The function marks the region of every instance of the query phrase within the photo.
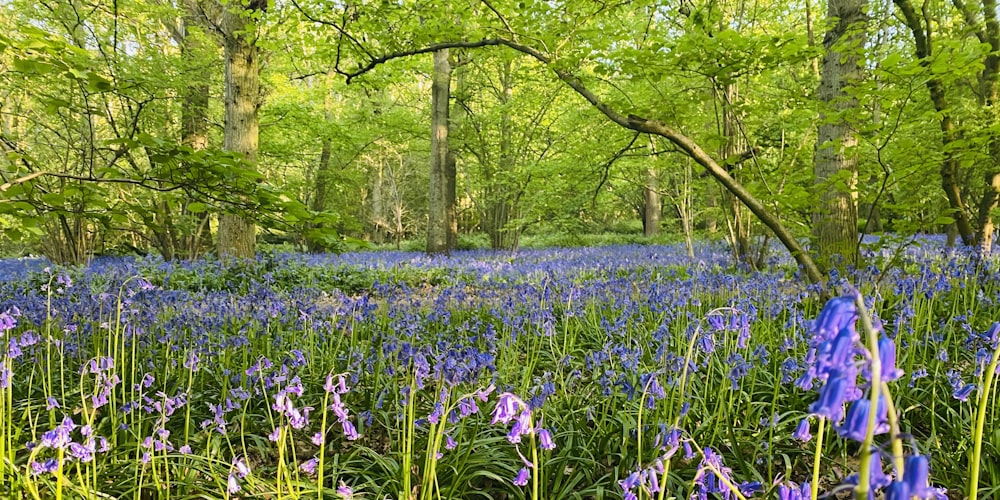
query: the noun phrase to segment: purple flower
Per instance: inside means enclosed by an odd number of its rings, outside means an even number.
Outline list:
[[[789,484],[782,484],[778,486],[778,500],[810,500],[811,495],[811,491],[809,483],[803,483],[801,486],[797,486],[793,483]]]
[[[58,469],[58,463],[53,457],[42,462],[31,461],[32,475],[39,475],[49,473],[55,473]]]
[[[44,433],[40,441],[39,445],[44,448],[65,449],[72,441],[70,434],[74,430],[76,426],[70,417],[65,417],[62,423],[55,428]]]
[[[683,446],[684,454],[684,458],[688,460],[693,459],[696,455],[692,449],[690,442],[684,440]]]
[[[234,461],[233,465],[235,469],[237,476],[242,479],[243,478],[250,474],[251,471],[249,467],[242,457],[237,457]]]
[[[354,425],[348,420],[344,420],[342,423],[343,429],[344,434],[347,439],[352,441],[358,439],[360,436],[357,431]]]
[[[445,437],[445,448],[448,450],[452,450],[457,447],[457,443],[455,441],[451,436],[446,434]]]
[[[513,481],[514,486],[525,486],[528,482],[530,475],[528,468],[522,467]]]
[[[319,462],[317,458],[313,458],[300,464],[300,469],[304,472],[309,475],[314,475]]]
[[[550,450],[555,449],[556,446],[552,438],[550,431],[547,429],[542,428],[538,432],[539,443],[541,448],[545,450]]]
[[[510,393],[504,393],[499,396],[498,401],[494,410],[491,425],[502,423],[506,424],[512,419],[516,418],[518,410],[521,406],[520,399],[516,396]]]
[[[311,437],[311,441],[314,445],[319,446],[323,446],[324,444],[324,436],[322,432],[317,432]]]
[[[336,491],[339,496],[344,500],[349,500],[353,499],[353,490],[349,487],[342,481],[340,481],[339,485]]]
[[[70,455],[77,460],[84,463],[90,462],[94,458],[95,444],[93,439],[89,439],[87,445],[76,443],[70,443],[69,450]]]
[[[879,340],[878,345],[879,355],[881,362],[881,378],[883,382],[889,382],[901,378],[904,372],[896,367],[896,347],[894,341],[883,334]]]
[[[901,481],[892,481],[884,490],[884,500],[911,500],[911,496],[908,484]]]
[[[619,481],[620,486],[622,487],[624,491],[629,491],[635,488],[639,485],[641,481],[641,474],[637,471],[632,473],[624,479]]]
[[[241,489],[240,485],[237,479],[233,474],[229,474],[227,482],[227,490],[229,494],[234,494],[240,491]]]
[[[819,314],[815,322],[813,330],[818,337],[831,337],[839,333],[842,329],[847,328],[853,329],[854,322],[857,318],[857,308],[854,296],[843,296],[829,300]]]
[[[807,417],[801,420],[796,430],[792,435],[793,439],[795,439],[804,442],[808,442],[811,438],[809,418]]]

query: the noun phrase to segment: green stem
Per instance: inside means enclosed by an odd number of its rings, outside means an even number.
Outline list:
[[[980,461],[982,454],[982,444],[987,406],[990,391],[992,387],[1000,355],[1000,343],[993,352],[990,364],[986,368],[984,380],[979,398],[975,427],[973,435],[974,447],[969,462],[970,479],[967,494],[968,500],[977,500],[980,469]]]
[[[822,454],[823,443],[825,435],[825,430],[826,418],[819,415],[819,422],[817,434],[817,443],[814,458],[812,473],[812,481],[810,485],[811,494],[809,498],[814,499],[818,498],[818,493],[820,465]]]
[[[883,382],[881,385],[882,394],[885,399],[887,407],[888,419],[891,435],[891,443],[893,455],[893,463],[898,473],[902,473],[904,466],[904,453],[902,440],[895,406],[887,383]]]
[[[869,491],[870,473],[870,467],[872,455],[872,445],[878,412],[879,388],[881,381],[881,362],[878,347],[878,335],[872,323],[862,298],[858,296],[855,301],[857,305],[859,318],[864,331],[867,335],[871,360],[870,361],[870,369],[872,384],[870,392],[870,406],[867,421],[865,435],[861,448],[859,478],[858,485],[855,490],[855,500],[867,500]]]

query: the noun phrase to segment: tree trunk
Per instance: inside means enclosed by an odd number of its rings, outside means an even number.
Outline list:
[[[828,4],[828,18],[836,22],[830,27],[824,39],[826,53],[822,61],[820,86],[818,96],[822,106],[814,167],[814,183],[819,193],[819,202],[813,214],[813,233],[814,251],[821,263],[841,267],[857,264],[857,161],[854,150],[858,142],[842,114],[858,107],[858,102],[845,89],[860,78],[862,69],[859,53],[864,44],[867,0],[831,0]]]
[[[254,27],[251,15],[255,10],[262,10],[267,5],[254,1],[236,11],[225,10],[221,24],[223,32],[225,67],[225,106],[224,149],[241,155],[249,165],[256,166],[259,133],[258,110],[261,101],[260,82],[259,52],[254,39],[256,33],[247,26]],[[241,214],[223,213],[219,217],[218,246],[219,256],[249,259],[255,256],[256,235],[254,222]],[[225,9],[237,9],[226,4]]]
[[[941,139],[944,158],[940,167],[941,185],[947,197],[951,214],[955,221],[955,229],[965,245],[972,245],[974,236],[972,226],[959,184],[959,161],[955,154],[955,149],[952,145],[959,137],[952,120],[943,82],[939,78],[932,76],[925,83],[935,110],[939,117],[939,126],[942,133]],[[914,38],[916,54],[924,68],[928,66],[932,55],[928,32],[924,28],[924,22],[917,14],[910,0],[894,0]],[[928,26],[931,20],[927,19]]]
[[[450,91],[451,67],[448,58],[448,48],[433,52],[434,68],[432,82],[431,148],[426,251],[430,254],[446,254],[450,252],[448,235],[451,224],[449,213],[454,213],[453,209],[449,211],[448,202],[448,164],[449,156],[448,139],[449,125],[448,121]]]
[[[656,166],[657,157],[656,156],[655,139],[650,135],[649,140],[650,155],[645,171],[645,183],[643,187],[643,199],[641,216],[644,236],[651,237],[659,233],[662,211],[662,202],[659,190],[658,174]]]
[[[985,22],[985,37],[991,48],[986,58],[981,78],[981,100],[992,123],[1000,123],[1000,113],[998,109],[1000,97],[1000,83],[997,78],[1000,71],[1000,23],[997,18],[997,0],[982,0]],[[990,139],[988,146],[990,162],[985,175],[984,189],[978,212],[978,230],[976,240],[980,254],[984,257],[991,254],[995,228],[991,213],[997,206],[1000,199],[1000,140],[993,134]]]
[[[332,139],[326,134],[322,140],[319,161],[317,165],[313,186],[313,195],[309,209],[315,212],[324,212],[327,208],[327,198],[333,176],[331,163],[332,149]],[[324,84],[324,119],[327,124],[332,124],[334,119],[333,112],[333,91],[330,85]],[[307,239],[307,247],[310,251],[315,252],[326,250],[326,246],[319,234],[312,234]],[[310,233],[320,233],[324,226],[320,223],[312,225]],[[327,74],[327,83],[333,79],[333,74]]]
[[[739,99],[738,87],[737,83],[729,83],[718,90],[721,102],[721,135],[726,140],[720,151],[720,155],[725,161],[725,166],[731,175],[739,182],[742,177],[741,172],[745,154],[749,150],[748,145],[740,129],[739,119],[735,107]],[[755,267],[751,246],[751,218],[742,203],[729,191],[724,191],[725,204],[728,215],[726,222],[729,231],[732,248],[736,261],[748,264],[751,268]]]
[[[644,187],[644,203],[643,222],[644,236],[649,237],[659,234],[662,208],[661,198],[658,189],[658,185],[657,172],[655,166],[651,163],[655,162],[655,157],[651,157],[649,161],[651,162],[646,171],[646,183]]]
[[[209,78],[205,70],[198,70],[187,82],[191,82],[182,89],[181,127],[182,143],[189,146],[197,152],[208,148],[208,111],[210,91]],[[211,248],[211,235],[209,229],[210,214],[206,213],[200,215],[190,214],[197,221],[192,228],[182,222],[181,243],[184,258],[194,259],[206,248]],[[190,2],[185,2],[185,16],[181,19],[179,30],[180,40],[175,39],[181,49],[181,58],[188,61],[196,57],[202,45],[189,31],[195,15],[195,6]],[[199,67],[195,63],[190,67]]]

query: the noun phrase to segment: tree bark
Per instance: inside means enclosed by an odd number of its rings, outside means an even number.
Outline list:
[[[835,21],[824,37],[825,54],[821,68],[821,80],[818,97],[822,105],[814,167],[814,184],[819,192],[819,203],[813,214],[813,241],[818,259],[826,264],[853,265],[857,263],[857,161],[855,150],[858,142],[843,114],[858,107],[858,102],[845,89],[861,77],[861,63],[860,52],[865,40],[867,0],[829,0],[828,5],[828,18]]]
[[[225,65],[225,110],[224,149],[241,155],[249,165],[256,166],[259,134],[258,111],[261,102],[259,54],[253,30],[246,29],[254,22],[249,14],[266,7],[256,0],[237,10],[232,6],[225,6],[221,26],[223,34]],[[256,235],[254,222],[241,214],[222,213],[219,220],[218,251],[220,257],[251,258],[255,256]]]
[[[448,236],[450,225],[447,189],[448,165],[449,156],[448,139],[449,125],[448,121],[450,91],[451,67],[448,58],[448,48],[433,52],[434,68],[432,82],[431,148],[426,252],[430,254],[449,254]]]
[[[644,188],[644,200],[643,227],[645,236],[650,237],[659,233],[662,208],[661,198],[658,189],[658,184],[657,171],[654,164],[650,164],[646,170],[646,182]],[[651,163],[655,161],[653,156],[650,160]]]

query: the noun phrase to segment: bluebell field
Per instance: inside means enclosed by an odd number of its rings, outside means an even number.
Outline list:
[[[764,273],[735,267],[725,246],[704,244],[691,259],[680,246],[629,246],[492,253],[477,250],[434,259],[416,253],[376,252],[331,255],[265,254],[252,263],[166,262],[153,258],[100,258],[83,268],[62,268],[37,259],[0,261],[0,495],[16,498],[490,498],[572,499],[759,498],[801,499],[853,495],[886,499],[996,497],[1000,488],[1000,446],[995,395],[1000,287],[996,266],[932,239],[866,250],[866,267],[830,278],[835,297],[827,302],[779,254]]]

